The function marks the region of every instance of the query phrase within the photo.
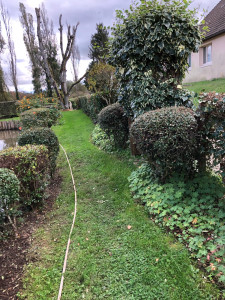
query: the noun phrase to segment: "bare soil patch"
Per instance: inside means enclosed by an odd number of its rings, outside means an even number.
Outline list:
[[[24,218],[24,222],[18,226],[19,238],[16,239],[12,232],[9,237],[0,242],[0,299],[4,300],[5,299],[11,300],[18,299],[16,295],[22,287],[22,281],[24,266],[29,263],[27,255],[32,242],[32,233],[45,222],[45,216],[47,212],[51,211],[55,200],[60,192],[60,188],[61,178],[57,171],[49,186],[47,190],[48,198],[44,202],[44,204],[42,208],[38,210],[35,210],[26,214]]]

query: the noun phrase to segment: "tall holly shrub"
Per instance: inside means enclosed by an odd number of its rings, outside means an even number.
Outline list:
[[[116,72],[120,86],[119,102],[125,109],[127,115],[135,117],[147,111],[168,106],[181,105],[185,105],[188,100],[188,93],[182,90],[179,85],[184,77],[187,66],[188,55],[192,52],[197,52],[201,41],[201,34],[199,28],[195,10],[187,9],[191,1],[187,0],[166,0],[160,1],[156,0],[148,1],[140,0],[138,4],[131,5],[129,11],[117,11],[117,18],[116,23],[112,29],[114,37],[111,42],[110,57],[110,63],[116,67]]]

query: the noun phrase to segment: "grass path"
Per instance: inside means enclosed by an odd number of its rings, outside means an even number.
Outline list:
[[[72,300],[77,299],[116,299],[120,300],[159,299],[191,299],[216,299],[216,290],[202,279],[202,275],[191,264],[186,249],[171,237],[153,224],[143,207],[134,203],[130,195],[127,178],[134,168],[132,162],[125,158],[121,158],[102,152],[90,143],[90,134],[93,128],[91,121],[80,111],[64,112],[65,125],[54,128],[70,159],[78,191],[78,210],[77,219],[72,237],[62,299]],[[55,208],[46,218],[46,224],[37,230],[33,238],[33,245],[29,256],[32,261],[27,268],[24,280],[24,289],[21,293],[20,299],[56,299],[60,281],[62,267],[67,240],[72,219],[74,196],[66,160],[61,151],[59,161],[60,170],[63,177],[62,192],[56,202]]]

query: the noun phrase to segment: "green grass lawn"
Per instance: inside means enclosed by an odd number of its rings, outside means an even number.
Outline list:
[[[197,93],[204,92],[210,92],[214,91],[220,93],[225,93],[225,78],[219,78],[221,79],[216,79],[208,81],[195,82],[183,84],[184,87],[191,91],[193,91]]]
[[[120,155],[104,153],[90,143],[90,134],[94,127],[89,118],[80,111],[64,112],[64,125],[53,128],[67,152],[72,166],[78,192],[78,213],[69,253],[68,265],[64,282],[63,299],[71,300],[78,299],[114,299],[118,300],[159,299],[191,299],[218,299],[218,290],[211,284],[207,282],[203,275],[190,261],[188,251],[171,236],[164,232],[151,221],[144,207],[134,202],[131,198],[127,179],[134,167],[132,160],[128,157]],[[61,151],[58,163],[63,178],[62,191],[56,202],[53,210],[46,217],[45,223],[35,232],[30,253],[31,262],[26,268],[24,279],[24,287],[19,299],[56,299],[59,286],[66,245],[73,216],[74,202],[74,196],[68,167],[64,155]]]

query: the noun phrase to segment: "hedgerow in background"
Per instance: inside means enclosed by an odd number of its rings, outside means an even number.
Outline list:
[[[115,150],[114,140],[112,136],[108,136],[100,127],[98,124],[97,124],[92,132],[91,137],[92,143],[98,147],[98,148],[107,152],[111,152],[114,150]]]
[[[152,219],[157,225],[166,227],[171,230],[177,237],[181,241],[182,241],[191,252],[191,256],[199,259],[210,275],[216,276],[218,280],[225,284],[225,228],[224,224],[225,214],[225,199],[224,197],[225,189],[219,177],[208,173],[202,174],[197,174],[191,179],[187,180],[185,176],[177,175],[169,179],[166,184],[160,184],[155,180],[154,173],[148,164],[144,164],[131,174],[129,178],[131,191],[135,199],[139,199],[146,205]]]
[[[4,229],[7,218],[9,220],[8,221],[12,226],[14,230],[16,235],[17,235],[16,217],[20,214],[19,207],[19,193],[20,183],[18,179],[13,171],[6,168],[0,168],[0,228],[2,227],[4,231]]]
[[[101,128],[109,137],[113,136],[115,146],[118,148],[125,148],[127,147],[127,143],[129,131],[128,124],[128,119],[124,112],[123,108],[122,107],[119,103],[115,103],[113,104],[108,106],[102,109],[98,116],[98,123]]]
[[[119,102],[125,109],[127,115],[135,117],[147,111],[167,106],[180,105],[185,105],[188,100],[188,92],[181,89],[180,85],[184,77],[187,66],[188,57],[191,52],[197,52],[201,41],[201,35],[198,24],[199,20],[196,15],[196,11],[188,9],[190,1],[159,1],[155,0],[153,1],[141,1],[137,4],[130,6],[130,10],[123,11],[117,11],[117,20],[112,30],[113,37],[110,50],[110,64],[116,67],[116,72],[119,83]]]
[[[207,159],[210,165],[211,155],[213,155],[214,165],[217,165],[225,159],[225,94],[221,94],[213,92],[200,94],[194,107],[195,111],[196,118],[198,122],[199,140],[199,156],[200,166],[202,170],[206,170],[206,165]],[[225,174],[223,168],[221,168],[221,174],[224,178]]]
[[[78,99],[76,105],[78,105],[85,114],[91,118],[93,122],[97,122],[98,115],[101,110],[106,106],[106,102],[103,99],[100,94],[94,94],[90,96],[80,97]]]
[[[90,69],[86,77],[86,81],[88,86],[89,91],[99,94],[106,103],[106,105],[114,104],[117,100],[117,98],[118,82],[115,75],[115,68],[112,66],[103,62],[97,62],[99,63],[94,63]]]
[[[185,172],[188,176],[192,170],[193,172],[194,164],[194,160],[196,159],[197,141],[197,122],[194,116],[194,112],[190,109],[185,107],[168,107],[144,113],[135,120],[131,126],[130,133],[133,138],[140,153],[145,155],[156,175],[163,180],[169,177],[173,172]]]
[[[46,146],[42,145],[28,145],[22,147],[18,146],[13,148],[9,148],[0,152],[0,168],[6,168],[12,170],[16,175],[20,182],[20,197],[22,205],[27,206],[31,206],[35,203],[43,201],[45,189],[49,181],[49,163],[48,150]]]
[[[22,124],[22,128],[25,129],[37,127],[50,127],[53,125],[55,125],[60,118],[61,117],[61,113],[58,109],[54,108],[32,108],[34,109],[27,110],[21,113],[20,115],[20,119]]]
[[[53,175],[56,167],[56,161],[59,151],[59,142],[57,137],[53,131],[49,128],[36,128],[32,129],[26,130],[22,132],[18,139],[18,143],[21,147],[22,146],[29,144],[38,145],[45,145],[48,149],[48,151],[50,162],[51,175]]]

